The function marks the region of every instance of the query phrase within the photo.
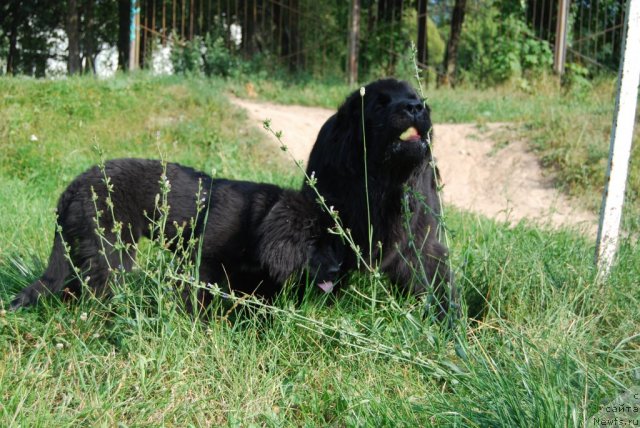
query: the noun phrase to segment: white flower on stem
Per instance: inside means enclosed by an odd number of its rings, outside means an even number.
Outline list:
[[[87,321],[88,317],[88,314],[85,312],[83,312],[80,316],[80,320],[83,321]]]
[[[364,97],[365,95],[365,87],[361,87],[360,89],[360,93],[361,97]]]
[[[38,141],[38,137],[34,134],[33,133],[30,137],[30,141],[34,142]]]

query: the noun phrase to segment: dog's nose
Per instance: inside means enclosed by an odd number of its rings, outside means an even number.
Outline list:
[[[411,100],[406,102],[404,106],[404,110],[408,112],[409,114],[414,115],[421,112],[423,109],[424,111],[424,106],[422,102],[418,100]]]

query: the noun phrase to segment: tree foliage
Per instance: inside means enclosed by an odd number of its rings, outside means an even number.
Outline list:
[[[78,19],[78,62],[81,67],[80,71],[90,72],[94,71],[95,58],[99,52],[103,43],[115,45],[117,40],[118,28],[117,3],[107,0],[64,0],[60,1],[46,0],[10,0],[0,5],[0,52],[5,59],[5,73],[22,74],[44,77],[49,61],[68,61],[69,57],[68,52],[59,52],[61,47],[66,51],[68,44],[68,19],[73,16]]]
[[[552,64],[552,53],[548,43],[535,39],[517,9],[512,6],[506,11],[500,8],[500,2],[485,1],[485,7],[477,8],[474,12],[469,14],[463,30],[460,45],[458,62],[460,77],[475,84],[488,85],[504,82],[510,79],[535,76],[549,69]]]
[[[270,76],[295,74],[306,78],[327,77],[344,78],[347,64],[347,33],[350,1],[286,0],[139,0],[140,14],[139,62],[146,68],[156,47],[174,37],[176,50],[172,55],[175,71],[228,76],[239,70],[258,70]],[[421,47],[421,62],[433,73],[449,70],[451,61],[458,61],[454,78],[482,85],[499,83],[510,79],[534,76],[549,68],[555,27],[556,0],[475,0],[471,2],[448,0],[360,0],[360,15],[358,68],[361,80],[390,75],[411,75],[411,61],[406,60],[419,33],[426,34],[426,40],[416,44]],[[0,62],[5,72],[43,76],[52,61],[70,63],[70,71],[93,72],[98,53],[107,46],[118,47],[120,68],[125,68],[129,58],[131,0],[10,0],[0,3]],[[621,16],[624,0],[584,0],[571,3],[569,46],[580,55],[568,55],[581,66],[599,64],[616,69],[621,41]],[[452,43],[451,25],[457,15],[455,5],[465,4],[466,15],[460,28],[459,43]],[[594,37],[586,32],[606,27],[604,38]],[[443,64],[448,45],[454,46],[447,64]],[[427,19],[418,19],[418,9],[426,13]],[[586,52],[591,62],[581,61]],[[77,21],[77,31],[70,24]]]

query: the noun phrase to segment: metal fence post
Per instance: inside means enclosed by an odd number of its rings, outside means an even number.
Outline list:
[[[131,0],[130,27],[129,33],[130,37],[129,60],[129,70],[136,70],[138,67],[138,45],[137,41],[138,37],[139,21],[139,15],[140,9],[137,0]]]
[[[567,27],[569,7],[569,0],[560,0],[558,4],[556,34],[554,50],[554,72],[560,76],[564,73],[566,54]]]
[[[627,5],[622,54],[619,71],[617,93],[610,144],[610,150],[603,201],[601,209],[596,250],[596,260],[599,274],[602,278],[607,276],[617,249],[619,231],[631,149],[640,75],[640,56],[637,51],[640,41],[640,0],[628,0]]]

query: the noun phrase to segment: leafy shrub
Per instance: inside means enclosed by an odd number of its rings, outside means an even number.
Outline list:
[[[202,75],[203,68],[202,47],[202,40],[198,37],[197,37],[190,41],[180,40],[174,36],[174,40],[173,47],[171,51],[171,61],[173,65],[174,72],[177,74],[198,75]]]
[[[468,14],[461,37],[458,60],[458,67],[463,79],[482,86],[486,86],[521,77],[527,78],[537,76],[552,65],[552,51],[546,42],[534,39],[530,29],[518,14],[503,15],[497,7],[492,6],[480,9],[473,13]]]
[[[228,77],[234,75],[241,74],[244,64],[226,44],[222,35],[209,32],[203,40],[203,38],[197,37],[190,41],[175,41],[173,47],[171,54],[171,59],[175,72],[179,74],[214,76]]]
[[[412,8],[404,8],[402,20],[392,28],[378,28],[370,32],[366,29],[362,28],[362,45],[360,53],[360,64],[363,75],[369,75],[373,78],[388,75],[392,75],[409,79],[413,74],[413,62],[405,58],[412,58],[411,41],[416,41],[418,37],[417,12]],[[431,18],[427,18],[427,45],[428,55],[427,64],[432,67],[439,66],[443,61],[445,49],[445,42],[437,26]],[[401,55],[395,55],[390,52],[401,53]]]
[[[586,67],[576,63],[567,63],[565,67],[565,72],[563,76],[562,83],[570,89],[575,90],[579,92],[583,92],[588,89],[592,87],[592,83],[589,79],[589,71]]]
[[[228,77],[241,65],[237,58],[225,44],[223,37],[219,35],[208,34],[204,41],[204,49],[203,58],[205,75],[210,76],[217,76]]]

